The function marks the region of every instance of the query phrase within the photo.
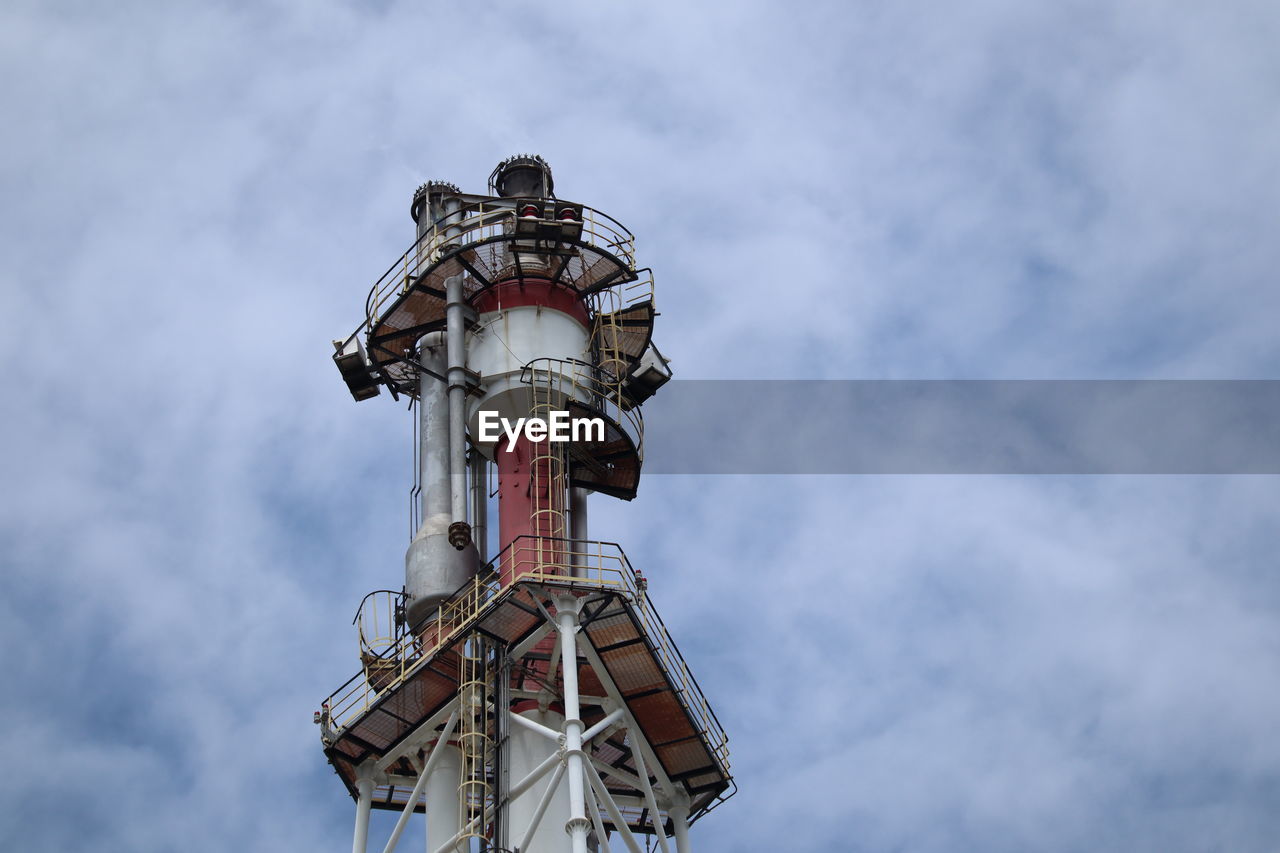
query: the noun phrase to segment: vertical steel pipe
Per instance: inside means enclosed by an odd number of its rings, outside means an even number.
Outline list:
[[[426,790],[426,841],[425,850],[429,853],[444,845],[460,833],[459,799],[459,789],[461,781],[461,757],[459,749],[455,745],[439,742],[432,755],[440,753],[440,763],[430,775]]]
[[[554,446],[547,440],[532,442],[522,433],[513,443],[505,437],[498,444],[495,459],[498,476],[499,530],[499,549],[504,552],[499,570],[503,587],[514,582],[518,576],[537,569],[555,574],[564,573],[565,557],[563,507],[565,478],[562,472],[562,466],[549,449]]]
[[[452,526],[451,541],[460,551],[470,537],[455,536],[456,525],[466,525],[467,513],[466,422],[466,370],[463,276],[459,274],[446,279],[446,324],[448,371],[449,439]]]
[[[585,811],[583,745],[583,723],[580,717],[576,640],[579,600],[571,596],[561,596],[557,602],[557,623],[562,648],[561,659],[565,716],[564,733],[569,795],[570,816],[565,829],[571,836],[572,853],[587,853],[587,834],[590,824]]]
[[[425,372],[419,372],[419,475],[423,524],[430,519],[442,519],[451,511],[450,496],[450,477],[448,395],[445,383]],[[447,370],[444,335],[438,331],[422,337],[419,346],[419,360],[422,365],[439,375],[444,375]]]
[[[477,550],[478,560],[482,564],[487,562],[488,510],[489,483],[488,478],[488,461],[477,453],[470,463],[471,491],[471,516],[472,538]]]
[[[669,808],[668,813],[673,825],[673,833],[676,843],[677,853],[691,853],[691,848],[688,831],[688,825],[689,807],[687,801],[681,798]]]
[[[374,787],[372,775],[367,772],[361,772],[357,782],[357,809],[352,853],[367,853],[367,844],[372,795]]]
[[[419,411],[418,448],[420,495],[422,515],[421,524],[406,553],[405,586],[408,594],[407,613],[409,627],[417,627],[474,574],[478,563],[476,556],[470,549],[460,552],[449,544],[449,529],[452,517],[450,438],[450,408],[446,384],[426,371],[444,375],[447,368],[445,334],[436,332],[422,337],[419,348],[419,359],[425,370],[419,372]]]
[[[584,543],[589,538],[588,529],[588,507],[587,502],[589,490],[579,487],[571,487],[569,491],[569,522],[570,526],[569,537],[574,542],[571,546],[571,556],[572,574],[576,577],[585,577],[588,560]]]

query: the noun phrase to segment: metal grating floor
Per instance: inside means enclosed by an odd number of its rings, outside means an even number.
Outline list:
[[[669,779],[685,787],[692,802],[691,817],[695,818],[720,801],[733,786],[729,771],[683,701],[675,679],[665,668],[629,598],[617,590],[606,590],[565,577],[563,583],[544,578],[537,582],[519,581],[491,600],[477,617],[476,626],[482,632],[507,645],[517,645],[545,622],[536,602],[553,612],[550,595],[570,589],[579,596],[591,596],[590,615],[585,614],[582,634],[602,661],[609,680],[622,696]],[[354,797],[357,765],[370,758],[381,758],[457,695],[457,653],[450,645],[415,663],[415,668],[398,688],[380,695],[365,712],[340,731],[325,753]],[[604,763],[635,774],[635,765],[628,748],[621,738],[594,743],[591,755]],[[605,695],[604,686],[586,661],[580,661],[579,677],[585,694]],[[375,807],[403,808],[408,791],[388,789],[375,798]],[[651,831],[653,817],[642,810],[626,816],[634,831]]]

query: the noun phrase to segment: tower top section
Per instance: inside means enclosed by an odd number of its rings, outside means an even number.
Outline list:
[[[348,339],[335,341],[335,361],[356,400],[374,398],[385,384],[394,395],[416,396],[421,365],[417,357],[418,343],[425,335],[446,329],[448,305],[456,303],[466,312],[482,312],[498,302],[509,305],[513,288],[527,295],[529,286],[542,288],[584,316],[592,350],[571,357],[599,364],[628,386],[628,408],[651,395],[654,384],[644,385],[638,377],[650,375],[647,364],[664,362],[656,352],[647,361],[654,316],[651,273],[636,264],[634,235],[610,216],[583,204],[555,197],[550,167],[540,156],[521,154],[502,160],[489,176],[488,196],[466,192],[450,181],[432,180],[416,188],[410,210],[417,225],[417,238],[374,284],[366,301],[366,320]],[[455,300],[447,295],[448,284],[457,276],[463,288]]]
[[[534,198],[547,198],[554,197],[554,184],[550,167],[539,155],[518,154],[508,158],[499,163],[489,177],[489,188],[491,193],[503,198],[529,197]]]
[[[459,187],[449,182],[433,180],[423,184],[415,191],[412,201],[410,213],[413,219],[417,224],[424,209],[428,205],[438,206],[441,200],[447,196],[458,196],[461,191]]]

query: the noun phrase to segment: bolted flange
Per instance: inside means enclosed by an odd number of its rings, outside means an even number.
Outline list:
[[[471,543],[471,526],[466,522],[459,521],[450,524],[448,530],[448,541],[455,549],[460,551],[466,548],[467,545]]]
[[[508,158],[500,163],[489,177],[490,191],[503,198],[524,197],[545,198],[554,196],[554,186],[550,167],[544,159],[537,155],[519,154]]]
[[[450,182],[433,180],[419,186],[412,197],[410,214],[415,223],[419,221],[420,217],[429,202],[438,203],[440,197],[460,194],[460,189]]]
[[[580,829],[588,832],[591,828],[591,821],[584,817],[578,817],[576,818],[571,818],[566,822],[565,827],[566,833],[572,835],[575,829]]]

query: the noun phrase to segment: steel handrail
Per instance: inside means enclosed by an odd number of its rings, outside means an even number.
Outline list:
[[[632,441],[638,454],[643,458],[644,423],[642,414],[638,406],[629,407],[624,404],[626,391],[620,378],[614,378],[610,381],[597,377],[597,367],[588,362],[572,359],[537,358],[522,367],[521,382],[535,388],[554,389],[567,400],[572,400],[589,405],[606,416],[620,427]],[[588,399],[582,400],[577,396],[580,390]],[[568,383],[568,390],[561,386]]]
[[[508,546],[442,605],[435,620],[425,620],[407,632],[397,643],[372,659],[383,673],[395,672],[395,676],[377,689],[370,684],[364,668],[335,691],[326,702],[332,722],[339,733],[371,708],[378,696],[403,682],[428,660],[432,651],[453,642],[475,622],[487,603],[506,589],[499,582],[497,567],[509,558],[514,567],[513,584],[524,580],[561,585],[621,589],[639,617],[652,646],[672,680],[676,696],[706,740],[727,774],[730,766],[726,734],[661,619],[636,580],[635,573],[620,546],[615,543],[550,537],[520,536]],[[425,646],[424,630],[429,631],[433,621],[436,627],[430,648]],[[538,559],[518,558],[522,551],[534,554]],[[595,558],[595,562],[574,563],[575,558]],[[570,574],[575,571],[588,573],[585,577]]]
[[[488,205],[478,202],[463,207],[459,212],[463,214],[473,211],[472,215],[455,220],[456,214],[447,214],[434,222],[409,247],[375,282],[366,300],[366,323],[369,328],[375,327],[385,303],[406,293],[423,273],[450,253],[468,246],[502,237],[519,240],[508,226],[508,221],[515,222],[517,212],[508,200],[495,199]],[[631,232],[607,214],[586,206],[580,206],[582,211],[581,233],[578,239],[564,242],[584,245],[617,257],[631,270],[635,269],[635,237]]]

